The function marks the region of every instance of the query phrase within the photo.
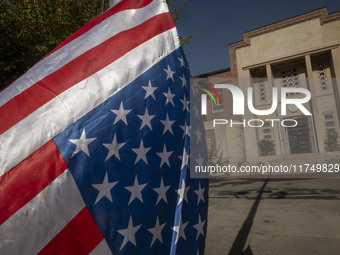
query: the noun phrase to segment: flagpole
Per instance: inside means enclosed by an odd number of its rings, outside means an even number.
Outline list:
[[[104,13],[105,1],[106,0],[103,0],[102,7],[102,13]]]
[[[109,0],[109,8],[113,7],[113,6],[119,2],[121,0]]]

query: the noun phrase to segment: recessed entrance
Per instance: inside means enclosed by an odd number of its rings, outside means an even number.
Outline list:
[[[295,120],[299,123],[296,127],[288,128],[288,136],[289,140],[290,154],[311,153],[312,151],[310,141],[310,133],[308,121],[307,117],[299,117]]]

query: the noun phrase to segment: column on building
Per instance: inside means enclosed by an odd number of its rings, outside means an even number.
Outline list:
[[[245,149],[246,161],[251,162],[257,162],[258,160],[259,153],[258,146],[258,133],[256,132],[256,128],[251,128],[246,125],[244,128],[244,143],[246,144]],[[248,69],[243,72],[244,76],[239,80],[239,85],[245,96],[246,94],[247,96],[247,88],[252,85],[250,83],[251,77],[250,70]],[[256,118],[254,114],[252,114],[246,107],[245,111],[245,115],[240,118],[240,121],[244,121],[247,125],[247,120],[254,119]]]
[[[338,120],[339,122],[340,120],[340,81],[336,80],[338,79],[335,79],[340,77],[340,48],[338,47],[331,50],[331,65],[332,77],[335,78],[333,83],[334,94],[335,98],[337,113]],[[340,124],[338,121],[339,124],[340,126]]]
[[[329,150],[328,146],[325,142],[329,134],[339,133],[339,109],[340,107],[338,86],[336,81],[337,80],[331,77],[336,77],[334,65],[332,62],[333,57],[332,50],[316,52],[315,54],[305,56],[306,61],[306,65],[309,81],[309,88],[312,95],[311,104],[312,102],[314,124],[316,130],[318,149],[319,152],[324,152]]]
[[[317,130],[322,130],[320,116],[317,110],[319,107],[318,108],[317,95],[316,88],[317,84],[315,84],[315,79],[313,79],[313,73],[311,59],[310,55],[305,55],[305,62],[308,81],[308,88],[311,93],[311,99],[310,103],[311,103],[312,120],[312,124],[315,128]],[[317,142],[317,144],[313,143],[312,144],[311,143],[313,152],[323,151],[323,139],[322,141],[323,136],[318,134],[317,132],[314,132],[314,135]]]
[[[282,137],[281,139],[280,130],[280,126],[277,122],[273,122],[274,124],[273,132],[274,136],[275,150],[276,155],[279,156],[283,154],[283,149],[281,145]],[[272,69],[270,64],[267,64],[266,67],[266,73],[268,81],[268,87],[269,85],[272,89],[275,86],[273,80],[274,79]],[[275,115],[275,119],[279,119],[278,109],[277,109],[274,114]],[[279,88],[277,88],[278,90],[279,92]]]

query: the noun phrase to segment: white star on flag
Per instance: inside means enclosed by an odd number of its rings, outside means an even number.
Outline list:
[[[204,197],[205,188],[201,188],[200,182],[199,181],[199,186],[198,190],[193,191],[198,195],[198,199],[197,206],[201,200],[204,202],[205,202]]]
[[[148,166],[148,160],[147,162],[146,154],[151,148],[152,147],[145,148],[144,145],[142,138],[140,144],[139,148],[132,148],[132,152],[133,150],[137,155],[134,165],[135,165],[141,160],[143,160]]]
[[[164,186],[163,180],[162,176],[161,178],[160,187],[158,188],[153,188],[153,189],[158,195],[158,196],[157,200],[156,205],[162,200],[164,200],[166,204],[167,202],[167,198],[166,193],[170,187],[170,185],[168,186]]]
[[[121,120],[127,125],[127,121],[126,116],[131,110],[125,110],[123,106],[123,102],[122,101],[118,110],[111,110],[113,113],[117,115],[117,116],[113,124],[117,124],[116,123]]]
[[[166,80],[170,79],[170,78],[174,81],[173,75],[175,72],[171,70],[169,64],[167,69],[162,69],[166,72],[167,76]]]
[[[204,235],[204,227],[206,220],[202,221],[201,222],[201,218],[199,214],[198,223],[192,226],[196,229],[197,229],[197,233],[195,241],[196,240],[197,240],[200,234],[202,234],[203,237]]]
[[[157,152],[157,154],[161,159],[160,167],[158,168],[161,168],[164,163],[168,165],[170,168],[169,158],[173,152],[174,151],[170,151],[168,152],[166,148],[166,146],[164,143],[163,152]]]
[[[172,134],[173,134],[172,125],[176,122],[174,121],[169,120],[169,117],[167,112],[166,119],[167,120],[160,120],[161,122],[164,126],[163,135],[168,131]]]
[[[181,64],[181,67],[184,67],[185,66],[185,62],[183,57],[179,58],[178,58]]]
[[[134,226],[133,227],[132,216],[130,216],[129,223],[128,222],[128,227],[125,229],[117,230],[118,233],[124,236],[124,239],[121,245],[120,250],[128,243],[126,242],[131,242],[135,247],[136,245],[135,235],[136,233],[142,225],[142,224]]]
[[[195,104],[193,107],[195,113],[195,117],[199,117],[199,109]]]
[[[137,115],[142,121],[142,123],[140,129],[141,130],[144,126],[148,126],[150,129],[151,130],[152,130],[151,121],[155,116],[156,115],[149,115],[147,108],[146,107],[144,115]]]
[[[184,73],[182,77],[178,77],[182,80],[182,87],[187,87],[187,81],[185,77],[185,75]]]
[[[189,110],[189,106],[190,102],[188,101],[187,100],[185,96],[184,97],[184,98],[179,100],[182,102],[183,106],[183,111],[187,110],[188,112]]]
[[[196,131],[194,131],[197,137],[197,143],[202,142],[202,133],[198,127]]]
[[[166,100],[165,104],[166,106],[169,102],[174,106],[175,106],[173,100],[173,99],[175,96],[175,94],[172,94],[170,88],[168,88],[168,92],[166,93],[167,92],[163,92],[163,94],[166,98]]]
[[[141,192],[147,184],[148,183],[143,184],[139,184],[137,176],[135,178],[134,185],[132,186],[125,187],[131,194],[128,204],[128,205],[136,198],[142,202],[143,204],[143,200]]]
[[[178,156],[182,162],[181,166],[181,170],[183,170],[185,166],[188,166],[189,160],[189,155],[184,148],[183,151],[184,151],[182,156]]]
[[[179,195],[179,199],[177,205],[181,205],[179,204],[182,203],[183,199],[188,203],[188,200],[187,195],[188,191],[190,188],[190,186],[186,187],[185,186],[185,182],[186,181],[182,180],[182,185],[180,189],[176,190],[175,190],[178,194]]]
[[[172,227],[173,231],[175,231],[177,234],[175,242],[175,245],[181,237],[185,240],[186,240],[185,229],[187,225],[190,222],[182,223],[182,219],[180,219],[180,224],[177,226]]]
[[[197,166],[203,166],[204,158],[201,157],[200,152],[199,153],[199,158],[196,158],[195,160],[197,164]]]
[[[118,182],[119,181],[112,182],[108,182],[108,175],[107,171],[104,177],[104,179],[102,183],[103,184],[92,184],[92,186],[100,192],[98,194],[96,200],[94,204],[95,204],[101,200],[101,198],[105,197],[112,202],[113,202],[112,196],[111,194],[111,190]]]
[[[148,98],[150,96],[154,99],[156,99],[154,93],[156,89],[157,91],[158,87],[153,87],[150,80],[149,81],[148,86],[141,86],[146,92],[144,99]]]
[[[76,147],[72,155],[72,157],[78,153],[78,152],[82,151],[88,156],[90,156],[88,148],[88,145],[96,139],[97,138],[86,138],[86,133],[84,128],[81,135],[82,136],[78,139],[69,139],[69,141],[76,145]]]
[[[111,156],[115,156],[118,160],[120,160],[120,156],[119,151],[120,148],[126,144],[124,143],[119,143],[118,144],[116,135],[115,133],[113,140],[111,144],[103,144],[109,151],[105,160],[105,161],[108,160]]]
[[[180,125],[180,127],[183,131],[183,140],[187,134],[190,138],[190,136],[191,126],[189,125],[187,125],[187,121],[185,121],[184,125]]]
[[[162,243],[163,243],[162,238],[162,233],[161,233],[166,224],[167,223],[164,223],[160,225],[159,222],[158,216],[157,215],[156,222],[156,223],[154,227],[147,230],[149,231],[149,232],[153,234],[152,242],[151,243],[150,248],[156,240],[158,240]]]

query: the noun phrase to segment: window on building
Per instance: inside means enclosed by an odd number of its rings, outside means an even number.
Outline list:
[[[272,138],[272,131],[269,125],[269,123],[265,123],[262,129],[262,134],[264,139],[267,140],[271,140]]]
[[[336,125],[334,117],[334,112],[330,112],[322,114],[324,115],[325,125],[327,132],[327,133],[332,134],[336,133],[336,128],[335,130]]]
[[[336,134],[336,132],[335,128],[328,128],[327,131],[328,134]]]
[[[326,73],[322,63],[319,64],[318,74],[319,78],[320,86],[322,90],[327,90],[328,86],[326,78]]]
[[[268,128],[267,128],[263,130],[263,133],[266,134],[270,133],[272,131]]]
[[[281,72],[282,84],[283,87],[287,87],[298,88],[301,86],[301,81],[300,83],[299,75],[297,71],[297,69],[289,69],[285,71],[283,71]],[[290,95],[294,95],[299,93],[290,93]]]
[[[326,121],[329,120],[333,120],[334,118],[333,113],[326,113],[328,114],[324,114],[324,117]]]
[[[264,135],[264,139],[267,140],[271,140],[271,135]]]
[[[265,101],[267,97],[267,94],[266,89],[264,84],[265,80],[264,79],[260,79],[258,83],[258,89],[259,97],[261,101]]]

